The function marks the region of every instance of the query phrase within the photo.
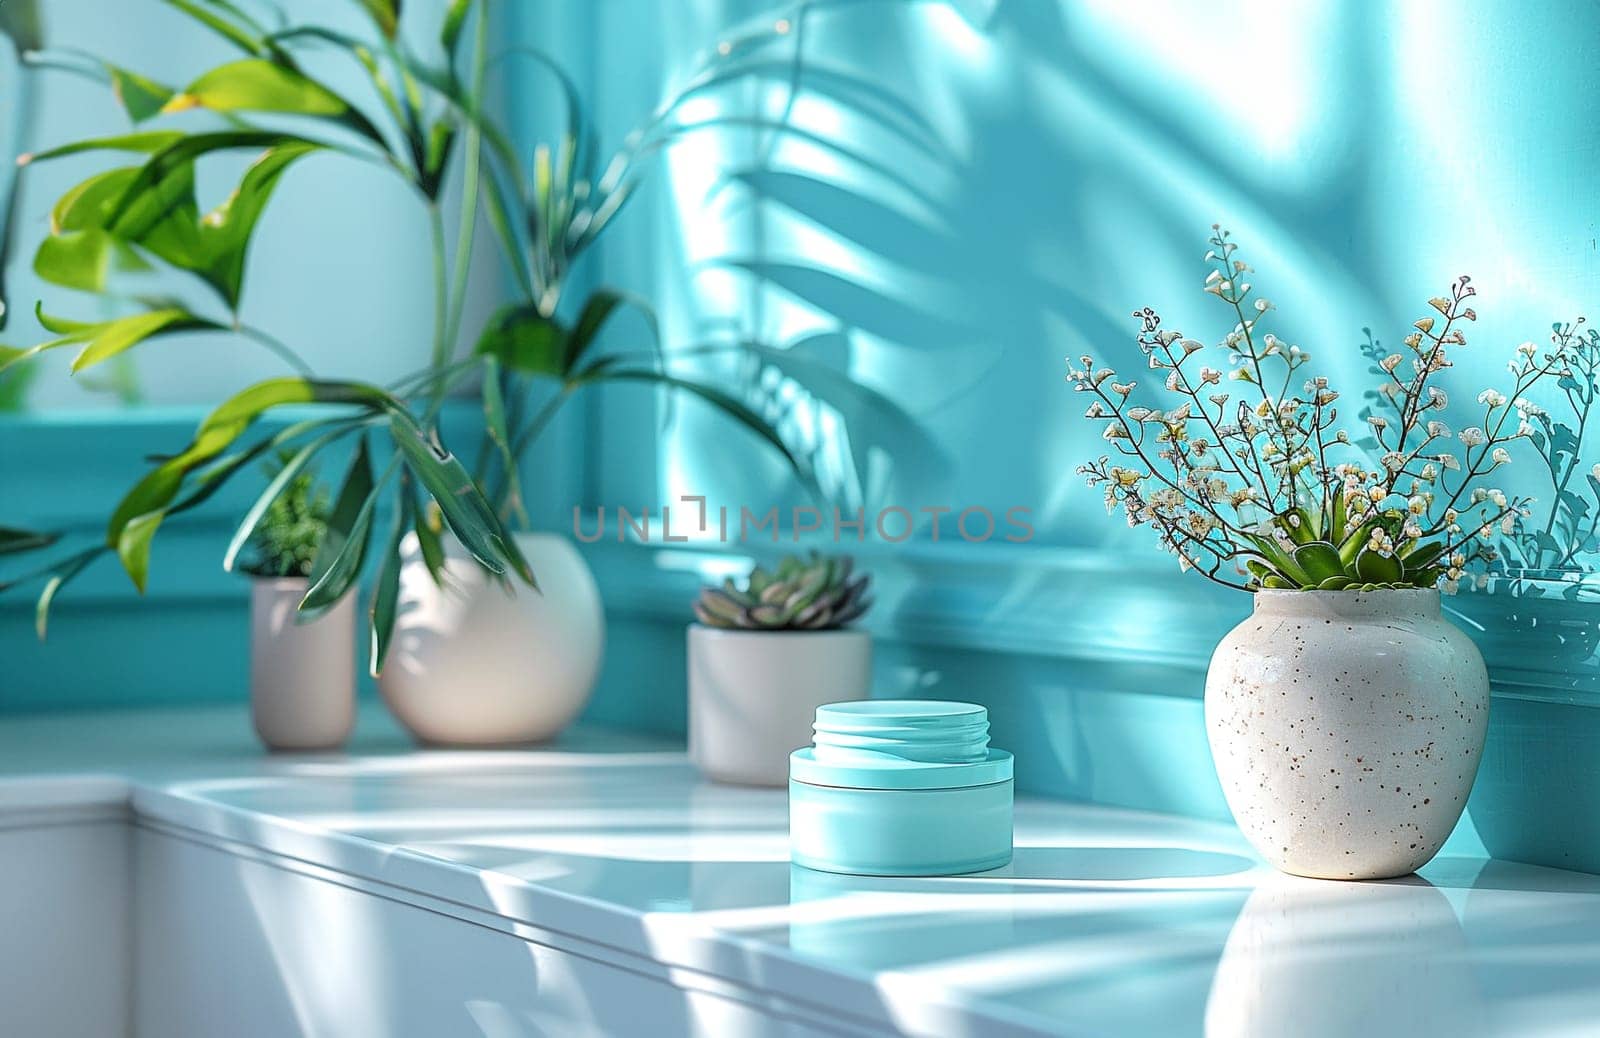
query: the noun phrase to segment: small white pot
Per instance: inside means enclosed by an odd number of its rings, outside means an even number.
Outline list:
[[[423,743],[487,747],[547,740],[565,729],[587,703],[597,679],[606,631],[598,587],[586,562],[567,538],[551,534],[518,534],[516,540],[535,572],[541,591],[517,584],[508,592],[452,542],[444,570],[444,589],[436,585],[423,562],[414,535],[406,543],[395,630],[379,683],[380,693],[397,719]]]
[[[689,755],[705,776],[734,784],[787,786],[791,751],[811,744],[816,708],[829,703],[868,698],[871,686],[871,638],[867,632],[855,629],[769,632],[725,629],[695,624],[688,628],[689,711]]]
[[[1409,589],[1371,592],[1263,590],[1255,595],[1254,613],[1225,637],[1213,654],[1206,684],[1205,708],[1210,745],[1221,784],[1236,821],[1258,852],[1283,872],[1316,878],[1375,879],[1409,874],[1432,858],[1459,820],[1476,772],[1487,728],[1490,686],[1481,654],[1467,636],[1442,617],[1438,591]]]
[[[353,728],[355,695],[355,595],[348,595],[313,623],[296,624],[296,608],[308,590],[308,581],[300,577],[252,579],[251,688],[252,717],[255,729],[265,746],[275,750],[331,750],[344,744]]]

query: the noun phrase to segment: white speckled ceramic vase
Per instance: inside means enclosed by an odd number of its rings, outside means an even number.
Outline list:
[[[1409,589],[1368,592],[1262,591],[1256,594],[1253,615],[1226,635],[1212,656],[1206,684],[1205,709],[1209,741],[1221,785],[1236,821],[1258,852],[1283,872],[1320,879],[1379,879],[1409,874],[1431,859],[1451,832],[1466,804],[1485,739],[1490,687],[1481,654],[1465,634],[1443,618],[1438,591]]]

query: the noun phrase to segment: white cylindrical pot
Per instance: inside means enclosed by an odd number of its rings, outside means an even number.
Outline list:
[[[590,698],[598,673],[606,634],[600,594],[589,566],[569,540],[554,534],[518,534],[517,541],[535,573],[540,591],[516,583],[509,591],[452,542],[440,588],[429,574],[413,536],[406,543],[395,631],[379,682],[380,693],[397,719],[421,741],[434,744],[484,746],[526,743],[552,738],[570,724]]]
[[[1225,636],[1212,657],[1206,684],[1205,709],[1209,740],[1219,779],[1235,820],[1259,853],[1283,872],[1320,879],[1373,879],[1407,875],[1431,859],[1456,825],[1467,801],[1485,739],[1490,688],[1482,656],[1467,636],[1442,617],[1438,591],[1407,589],[1369,592],[1263,590],[1255,595],[1254,614]]]
[[[829,703],[868,698],[871,686],[871,636],[865,631],[850,629],[819,631],[759,631],[724,629],[695,624],[688,628],[689,713],[689,757],[706,777],[730,783],[786,787],[789,776],[789,755],[793,750],[811,744],[816,708]]]
[[[308,581],[302,577],[252,579],[251,698],[253,725],[263,743],[273,750],[326,750],[340,747],[348,738],[354,723],[355,683],[355,595],[348,595],[312,623],[296,624],[296,608],[308,590]]]

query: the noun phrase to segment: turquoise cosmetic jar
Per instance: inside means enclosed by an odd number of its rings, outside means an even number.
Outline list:
[[[814,745],[794,751],[790,759],[789,807],[791,858],[795,864],[819,871],[864,875],[949,875],[981,871],[1009,864],[1012,854],[1013,758],[1008,752],[989,748],[987,709],[973,704],[914,700],[871,700],[824,705],[816,710]]]

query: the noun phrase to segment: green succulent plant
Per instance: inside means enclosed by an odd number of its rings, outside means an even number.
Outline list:
[[[326,532],[329,513],[328,493],[318,486],[314,472],[307,468],[291,473],[281,493],[272,500],[251,537],[250,546],[254,557],[242,569],[252,576],[265,578],[310,577],[319,548]],[[269,474],[274,480],[279,478],[293,458],[292,452],[284,452],[276,462],[267,466]]]
[[[849,556],[823,557],[813,552],[808,559],[789,555],[771,572],[757,565],[741,589],[730,577],[719,586],[706,586],[692,608],[702,624],[720,628],[772,631],[787,630],[826,630],[842,628],[861,617],[873,604],[868,592],[871,576],[863,574],[852,577],[853,561]]]

